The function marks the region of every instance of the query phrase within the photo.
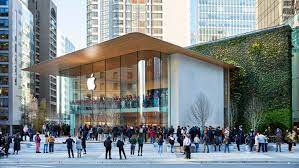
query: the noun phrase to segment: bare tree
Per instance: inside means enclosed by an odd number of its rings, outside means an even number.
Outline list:
[[[199,93],[196,97],[196,98],[191,107],[191,115],[189,115],[190,121],[193,123],[198,123],[201,127],[205,126],[210,115],[211,111],[210,103],[205,94],[201,93]]]
[[[257,98],[253,96],[249,104],[245,113],[244,112],[244,116],[247,120],[249,125],[252,129],[254,129],[258,128],[262,120],[263,114],[262,106],[260,102]]]

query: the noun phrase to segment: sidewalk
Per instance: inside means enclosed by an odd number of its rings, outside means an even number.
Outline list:
[[[82,158],[76,158],[76,151],[74,146],[74,152],[75,158],[68,158],[65,144],[55,144],[54,153],[38,153],[40,154],[35,153],[35,146],[30,143],[22,144],[22,146],[19,155],[11,155],[7,158],[1,159],[0,164],[38,164],[96,164],[153,164],[157,163],[162,164],[177,164],[181,163],[186,164],[211,163],[268,163],[299,164],[299,149],[298,144],[294,149],[294,153],[287,152],[287,144],[282,145],[283,153],[278,153],[271,151],[267,153],[248,152],[244,151],[240,152],[235,151],[235,147],[231,146],[232,153],[215,152],[210,148],[211,153],[192,153],[191,160],[185,160],[183,153],[172,153],[166,152],[167,148],[164,144],[164,153],[160,156],[157,151],[157,148],[153,148],[153,145],[149,144],[144,144],[143,156],[137,156],[138,152],[138,146],[136,146],[135,155],[130,157],[130,144],[125,144],[125,151],[127,156],[127,160],[119,160],[118,149],[113,146],[112,153],[112,160],[106,160],[105,158],[104,147],[102,143],[91,143],[87,144],[87,154],[82,156]],[[241,148],[243,151],[245,147]],[[12,154],[12,149],[10,151]]]

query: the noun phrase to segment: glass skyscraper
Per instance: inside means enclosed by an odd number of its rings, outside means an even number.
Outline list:
[[[255,30],[255,0],[191,0],[190,7],[190,18],[191,40],[191,44],[193,44],[205,42],[212,41],[225,37],[239,34],[254,30]]]

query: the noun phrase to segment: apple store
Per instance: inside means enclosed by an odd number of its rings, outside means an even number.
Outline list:
[[[140,33],[132,33],[62,56],[49,61],[34,65],[26,69],[27,71],[36,72],[46,75],[55,75],[60,76],[60,81],[59,100],[59,115],[62,122],[70,122],[72,130],[82,124],[134,125],[147,124],[145,125],[175,126],[189,123],[191,125],[190,115],[192,117],[190,110],[193,103],[198,94],[204,94],[207,98],[211,107],[211,113],[208,120],[209,125],[223,126],[226,115],[229,105],[229,71],[233,66],[189,50]]]

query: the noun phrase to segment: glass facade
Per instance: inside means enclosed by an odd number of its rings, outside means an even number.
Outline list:
[[[167,126],[169,109],[168,104],[169,91],[168,72],[169,56],[160,52],[150,51],[140,51],[133,53],[116,57],[70,69],[59,72],[61,76],[69,78],[70,120],[71,128],[77,127],[81,124],[96,124],[119,125],[137,125],[141,124],[152,125]]]
[[[203,42],[212,41],[225,37],[239,34],[255,30],[255,0],[191,0],[191,37],[191,43],[194,44]]]

